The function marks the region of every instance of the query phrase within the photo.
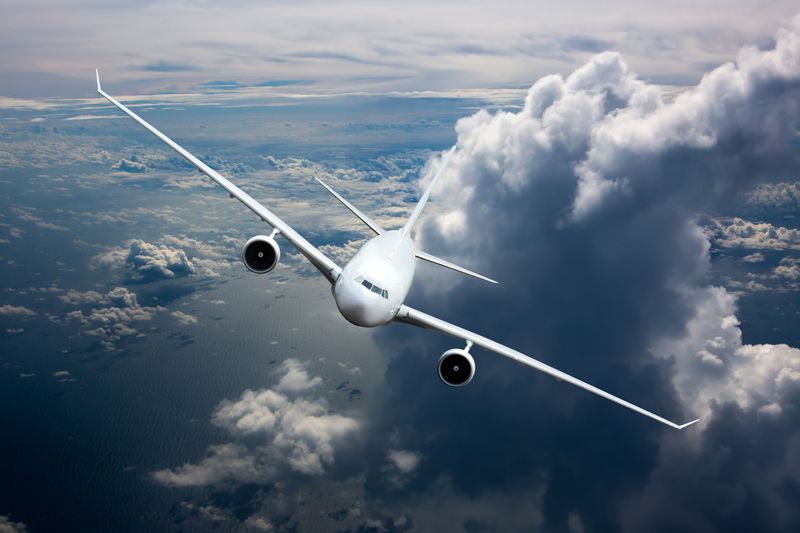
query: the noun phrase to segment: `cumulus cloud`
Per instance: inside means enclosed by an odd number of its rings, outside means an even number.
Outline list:
[[[680,338],[657,343],[653,349],[658,355],[674,358],[678,368],[674,380],[678,391],[687,405],[691,405],[694,412],[708,418],[715,404],[734,402],[742,409],[779,414],[783,402],[793,391],[800,391],[800,350],[784,345],[744,345],[736,313],[735,298],[719,286],[698,292],[695,316],[688,322],[686,334]]]
[[[139,239],[134,239],[119,247],[112,248],[93,257],[90,263],[92,267],[118,268],[125,267],[131,279],[135,281],[147,282],[158,280],[194,276],[217,277],[218,271],[230,265],[219,247],[183,236],[164,235],[158,242],[152,243]]]
[[[408,474],[417,468],[421,458],[420,455],[414,452],[406,450],[390,450],[388,454],[388,460],[403,474]]]
[[[713,220],[708,228],[716,244],[722,247],[731,248],[789,250],[800,250],[800,230],[782,227],[777,227],[765,222],[751,222],[738,217],[728,220]]]
[[[3,304],[5,305],[0,306],[0,315],[7,316],[36,316],[36,312],[26,307],[22,306],[18,306],[7,304]]]
[[[113,165],[112,169],[122,172],[131,173],[142,173],[147,171],[148,169],[145,164],[135,160],[135,155],[130,159],[123,159]]]
[[[322,379],[319,377],[310,378],[304,364],[295,359],[288,359],[281,365],[285,373],[279,382],[276,388],[278,391],[293,392],[303,391],[317,386],[322,383]]]
[[[0,515],[0,533],[24,533],[28,531],[28,530],[25,524],[21,522],[15,522],[7,515]]]
[[[66,319],[79,322],[84,333],[99,340],[103,348],[110,351],[116,349],[116,345],[122,338],[135,336],[140,333],[133,327],[134,323],[152,320],[157,313],[167,311],[161,306],[143,306],[139,304],[136,294],[124,287],[117,287],[105,293],[99,293],[95,291],[89,291],[82,293],[72,290],[61,296],[62,301],[74,305],[88,305],[93,306],[88,310],[77,310],[66,313]]]
[[[419,465],[413,492],[431,491],[442,475],[451,476],[453,490],[465,495],[541,483],[543,530],[562,530],[579,523],[589,530],[619,530],[623,519],[614,509],[621,496],[645,485],[651,472],[676,472],[690,480],[686,466],[713,462],[723,427],[738,427],[736,420],[770,416],[788,439],[797,432],[795,409],[797,349],[785,345],[743,344],[732,296],[723,289],[708,287],[711,242],[701,223],[703,217],[765,180],[785,180],[796,174],[796,128],[800,115],[800,18],[792,28],[780,31],[770,49],[745,48],[736,60],[707,73],[698,85],[668,99],[660,88],[637,78],[617,53],[601,53],[567,77],[547,76],[532,85],[521,111],[479,112],[456,123],[457,149],[434,194],[441,212],[424,220],[418,232],[423,249],[477,259],[476,269],[503,281],[499,287],[476,286],[463,279],[444,299],[434,290],[416,291],[414,305],[492,336],[673,420],[684,421],[705,414],[706,425],[680,434],[679,453],[660,456],[661,445],[678,438],[638,417],[533,373],[515,372],[505,361],[483,356],[474,383],[456,397],[435,382],[420,379],[447,343],[392,330],[380,333],[409,347],[390,361],[383,404],[374,417],[385,433],[374,441],[370,487],[378,498],[397,492],[378,483],[386,464],[386,449],[415,449],[414,442],[425,442],[425,462]],[[758,248],[790,249],[797,245],[794,230],[723,220],[714,242],[730,237],[730,246],[749,246],[755,234]],[[681,518],[684,511],[695,521],[678,521],[677,531],[702,520],[700,500],[714,489],[715,477],[709,476],[694,491],[696,502],[672,498],[661,508]],[[789,472],[795,463],[785,452],[767,458],[744,446],[732,458],[744,468]],[[733,506],[728,521],[713,521],[709,529],[724,529],[738,519],[753,525],[747,506]],[[771,492],[787,524],[800,518],[786,497]],[[592,470],[598,485],[585,485],[579,473]],[[464,457],[480,457],[480,474],[466,465]],[[478,439],[473,427],[482,427],[491,437]],[[597,472],[598,465],[614,463],[615,471]],[[768,530],[780,530],[779,521],[764,520]],[[503,445],[503,434],[513,435],[514,448]],[[646,529],[646,522],[631,521],[630,530]],[[755,504],[762,518],[772,507]],[[438,164],[432,161],[423,187]],[[607,423],[595,424],[600,410]]]
[[[758,263],[763,262],[765,258],[763,254],[759,252],[754,252],[743,257],[742,260],[748,263]]]
[[[276,389],[245,390],[237,400],[223,400],[210,416],[213,424],[226,430],[237,441],[210,447],[206,458],[197,463],[188,463],[177,468],[160,470],[153,473],[154,480],[169,486],[197,486],[214,485],[226,480],[245,482],[263,482],[274,481],[284,474],[321,475],[334,464],[337,449],[346,446],[349,440],[357,434],[361,423],[354,418],[331,413],[324,399],[288,395],[305,391],[322,382],[320,377],[309,379],[300,362],[288,359],[281,368],[282,377]]]
[[[196,324],[198,323],[198,319],[194,316],[190,314],[179,311],[173,311],[170,315],[177,319],[179,325],[184,326]]]
[[[760,184],[753,190],[747,193],[746,197],[749,205],[765,209],[794,211],[800,207],[800,182],[782,182],[784,183],[770,184],[766,183]]]

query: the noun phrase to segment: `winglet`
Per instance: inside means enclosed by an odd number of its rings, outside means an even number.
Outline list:
[[[103,91],[102,90],[100,82],[99,69],[96,69],[96,76],[97,86],[97,90],[99,93]]]
[[[699,418],[697,419],[679,426],[678,427],[679,430],[681,430],[689,426],[694,424],[700,420]]]

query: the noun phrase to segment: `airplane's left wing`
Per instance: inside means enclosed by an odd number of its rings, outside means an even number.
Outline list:
[[[228,192],[232,198],[236,198],[264,221],[277,230],[301,252],[331,283],[335,282],[341,272],[341,268],[276,215],[217,172],[180,146],[114,98],[102,90],[100,82],[99,71],[96,70],[97,84],[97,91],[110,102],[152,133],[194,166],[201,172],[210,178]]]
[[[521,364],[543,372],[563,381],[570,383],[625,407],[676,429],[682,429],[698,421],[699,419],[683,424],[677,424],[600,389],[537,360],[482,336],[402,304],[395,318],[397,321],[435,330],[463,340],[509,358]]]

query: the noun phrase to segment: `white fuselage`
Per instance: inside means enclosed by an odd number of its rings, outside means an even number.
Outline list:
[[[332,288],[333,295],[340,313],[350,322],[361,327],[375,327],[392,321],[406,297],[412,285],[416,265],[414,244],[409,235],[402,235],[401,230],[393,230],[374,237],[362,246],[344,268]]]

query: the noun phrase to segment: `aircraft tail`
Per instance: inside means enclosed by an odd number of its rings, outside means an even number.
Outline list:
[[[438,170],[431,181],[406,223],[401,230],[401,234],[404,236],[410,233],[422,212],[427,202],[432,190],[447,164],[450,157],[455,150],[456,146],[453,146],[445,156]]]

